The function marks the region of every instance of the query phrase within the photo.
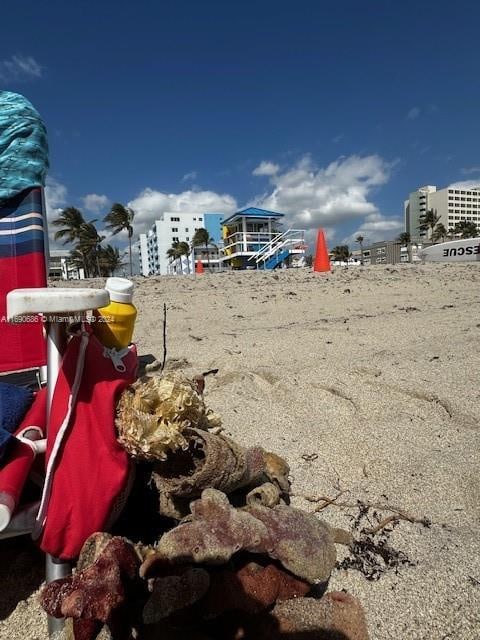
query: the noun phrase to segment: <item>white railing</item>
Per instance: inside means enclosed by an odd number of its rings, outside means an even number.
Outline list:
[[[224,244],[223,251],[229,250],[233,253],[255,253],[266,244],[270,243],[272,239],[278,236],[280,232],[257,232],[247,231],[245,232],[236,232],[228,236],[224,240]]]
[[[282,249],[290,245],[297,243],[304,243],[304,230],[288,229],[288,230],[272,239],[269,243],[264,246],[248,259],[251,260],[255,260],[256,264],[267,261],[271,257]]]

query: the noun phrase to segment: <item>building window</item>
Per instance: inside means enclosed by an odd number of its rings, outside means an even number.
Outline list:
[[[172,222],[179,222],[180,220],[180,218],[178,217],[171,217],[170,220]]]
[[[187,243],[190,239],[189,237],[186,237],[186,238]]]
[[[188,233],[189,232],[189,228],[185,228],[185,232]]]
[[[172,226],[171,230],[173,234],[174,233],[178,232],[178,228],[173,228]]]
[[[198,218],[199,222],[202,222],[203,219],[200,217]]]
[[[172,237],[172,242],[179,242],[179,238],[177,237]]]

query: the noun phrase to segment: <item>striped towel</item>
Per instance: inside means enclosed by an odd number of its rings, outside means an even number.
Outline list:
[[[45,364],[45,347],[40,318],[36,316],[21,324],[7,324],[6,319],[6,294],[13,289],[20,288],[46,287],[46,277],[44,237],[44,227],[45,223],[42,188],[34,188],[26,190],[7,201],[0,207],[0,342],[2,346],[0,353],[0,372],[34,368]]]

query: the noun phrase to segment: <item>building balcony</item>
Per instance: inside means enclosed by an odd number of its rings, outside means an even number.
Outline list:
[[[223,252],[225,257],[229,257],[238,255],[242,255],[246,256],[253,255],[269,243],[276,237],[280,235],[280,232],[274,232],[270,233],[266,232],[262,232],[256,233],[247,231],[246,233],[240,232],[233,233],[225,238]]]

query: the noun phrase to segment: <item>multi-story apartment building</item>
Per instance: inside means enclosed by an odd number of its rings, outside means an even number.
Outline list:
[[[439,223],[443,224],[447,230],[453,230],[457,222],[464,220],[473,222],[480,228],[480,182],[478,186],[464,187],[453,185],[437,190],[436,186],[427,185],[411,193],[408,199],[404,202],[405,230],[410,233],[412,240],[425,239],[429,233],[419,231],[420,218],[427,210],[434,209],[439,217]]]
[[[419,252],[423,247],[431,245],[428,241],[422,242],[414,242],[409,244],[408,247],[396,240],[388,240],[374,243],[363,248],[363,263],[365,266],[370,265],[387,264],[391,265],[401,263],[416,262],[420,262]],[[357,248],[352,251],[352,257],[358,261],[362,260],[361,250]]]
[[[137,244],[139,256],[140,272],[143,276],[154,275],[165,275],[171,273],[171,262],[167,256],[168,249],[176,242],[186,242],[190,245],[196,230],[206,228],[216,245],[220,242],[222,234],[220,220],[224,218],[222,214],[209,213],[201,214],[186,212],[165,212],[159,219],[155,221],[146,234],[141,234]],[[205,248],[199,247],[189,259],[183,258],[184,265],[179,265],[187,272],[193,268],[193,260],[198,258],[197,254],[207,261]],[[209,259],[212,266],[219,263],[217,250],[217,260],[210,254]]]

